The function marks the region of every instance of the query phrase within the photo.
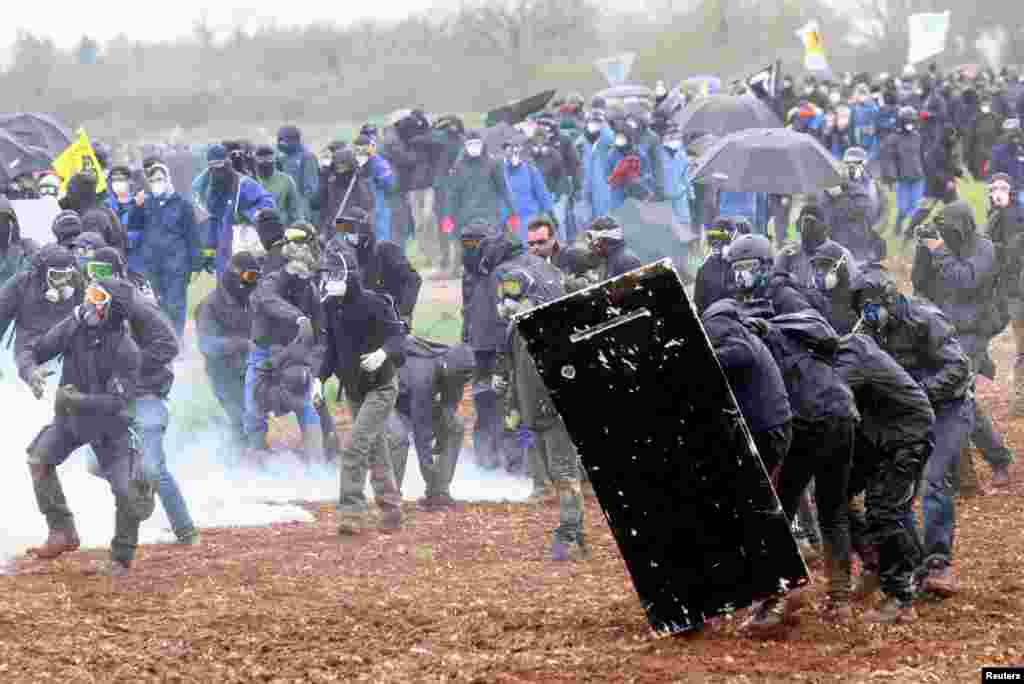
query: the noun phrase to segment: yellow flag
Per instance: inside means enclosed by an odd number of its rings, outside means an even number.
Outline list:
[[[52,167],[62,178],[61,194],[65,193],[70,179],[73,175],[91,169],[97,178],[97,193],[106,191],[107,184],[105,175],[96,157],[95,152],[84,129],[78,129],[78,139],[62,152],[54,161]]]
[[[801,40],[805,47],[805,68],[811,71],[823,71],[828,70],[828,65],[825,53],[820,29],[817,21],[812,20],[795,33]]]

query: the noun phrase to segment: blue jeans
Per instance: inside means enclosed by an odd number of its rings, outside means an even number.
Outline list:
[[[567,241],[566,224],[566,214],[568,202],[568,196],[563,196],[554,204],[553,211],[554,216],[558,224],[556,234],[560,244],[568,246],[571,242]]]
[[[897,214],[897,228],[901,227],[904,219],[913,215],[921,198],[923,197],[925,188],[925,179],[921,179],[913,181],[897,181],[896,186]]]
[[[142,451],[142,466],[146,479],[156,485],[158,495],[175,535],[180,539],[187,537],[195,531],[195,527],[177,482],[167,467],[163,441],[170,417],[166,400],[153,395],[147,395],[136,399],[136,419],[141,433]]]
[[[267,414],[261,411],[257,405],[254,395],[257,367],[272,355],[268,347],[255,347],[249,356],[247,363],[244,388],[245,404],[243,420],[246,435],[265,434],[268,430],[268,423]],[[298,422],[301,427],[320,425],[320,417],[312,403],[311,397],[308,397],[301,411],[295,414]]]
[[[952,562],[956,520],[955,493],[954,480],[962,450],[972,429],[974,409],[972,400],[967,399],[935,405],[936,420],[934,429],[935,447],[924,468],[923,521],[924,528],[923,545],[925,566],[933,559],[948,564]],[[908,529],[916,529],[916,521],[911,520]]]

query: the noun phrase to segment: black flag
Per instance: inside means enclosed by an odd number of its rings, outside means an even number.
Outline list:
[[[777,94],[777,80],[779,68],[779,62],[775,62],[749,77],[746,82],[751,91],[760,99],[771,102]]]

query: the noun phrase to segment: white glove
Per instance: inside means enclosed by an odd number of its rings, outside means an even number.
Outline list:
[[[502,377],[496,374],[492,378],[492,387],[495,391],[500,393],[506,389],[509,383]]]
[[[313,380],[311,388],[311,400],[313,405],[318,408],[323,405],[324,401],[323,386],[320,379],[317,378]]]
[[[372,373],[378,370],[383,364],[388,356],[383,349],[379,349],[374,352],[361,356],[361,368],[367,372]]]

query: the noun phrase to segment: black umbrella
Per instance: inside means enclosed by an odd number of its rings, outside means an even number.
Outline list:
[[[34,173],[48,169],[52,162],[51,156],[45,150],[22,144],[6,131],[0,129],[0,185],[6,187],[15,177],[27,173]]]
[[[543,110],[556,94],[556,90],[548,90],[536,95],[511,103],[488,112],[485,117],[485,125],[492,126],[502,123],[515,124],[527,119],[530,115]]]
[[[0,129],[5,129],[16,140],[22,144],[46,150],[53,157],[59,156],[72,142],[72,133],[55,119],[49,115],[37,113],[18,113],[0,116]]]
[[[832,155],[812,136],[787,129],[753,129],[730,134],[717,142],[694,164],[691,177],[697,182],[711,183],[721,189],[738,192],[762,192],[787,195],[810,193],[840,185],[843,181],[838,164]]]
[[[741,130],[756,128],[782,128],[782,123],[774,112],[760,100],[752,95],[733,96],[729,95],[715,95],[710,97],[696,99],[677,115],[676,121],[683,130],[700,130],[722,136]]]
[[[482,131],[482,138],[489,154],[500,153],[504,145],[509,143],[526,144],[526,138],[524,134],[513,126],[503,122]]]

